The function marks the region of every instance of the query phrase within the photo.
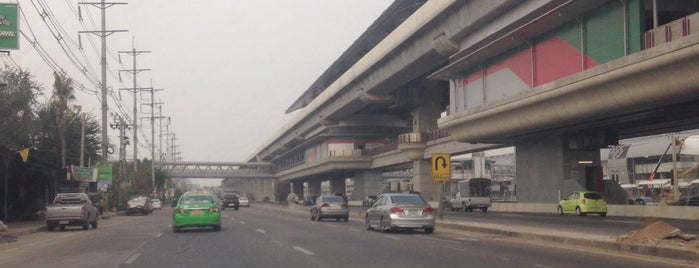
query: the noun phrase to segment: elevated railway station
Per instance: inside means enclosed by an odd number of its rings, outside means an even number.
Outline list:
[[[436,201],[439,189],[431,179],[430,158],[433,153],[465,154],[506,147],[514,147],[514,173],[509,182],[516,187],[516,202],[534,204],[558,202],[559,193],[585,189],[601,191],[613,195],[622,193],[622,189],[604,180],[599,150],[616,145],[623,139],[699,128],[699,79],[695,70],[699,67],[699,1],[590,0],[586,1],[433,0],[429,1],[408,0],[395,2],[286,110],[297,114],[245,160],[251,163],[269,163],[277,184],[273,194],[282,201],[291,191],[299,196],[321,194],[321,185],[329,184],[327,192],[346,193],[349,180],[355,197],[377,194],[384,188],[385,174],[410,171],[410,190],[419,191],[429,201]]]

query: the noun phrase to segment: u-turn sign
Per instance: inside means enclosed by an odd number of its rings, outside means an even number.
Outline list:
[[[450,181],[451,177],[450,158],[450,154],[438,153],[433,153],[431,159],[432,159],[431,164],[432,176],[432,180],[438,182],[445,182]]]

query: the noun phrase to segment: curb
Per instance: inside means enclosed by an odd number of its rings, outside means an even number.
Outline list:
[[[579,246],[607,251],[614,251],[620,253],[630,253],[679,260],[685,260],[692,263],[699,261],[699,251],[687,249],[648,245],[624,244],[613,241],[603,241],[590,239],[574,238],[559,236],[511,231],[489,228],[472,226],[468,226],[460,224],[438,222],[435,224],[439,227],[492,234],[521,238],[528,240],[541,241],[569,245]]]

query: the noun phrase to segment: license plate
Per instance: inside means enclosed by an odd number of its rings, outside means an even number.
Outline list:
[[[58,224],[66,225],[64,224],[69,224],[69,221],[67,220],[63,220],[58,222],[60,223]]]
[[[202,210],[192,210],[191,213],[193,215],[200,215],[202,214]]]

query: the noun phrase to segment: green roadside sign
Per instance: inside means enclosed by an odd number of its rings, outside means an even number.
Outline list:
[[[0,3],[0,49],[11,49],[15,50],[19,49],[18,14],[18,5],[14,3]]]

